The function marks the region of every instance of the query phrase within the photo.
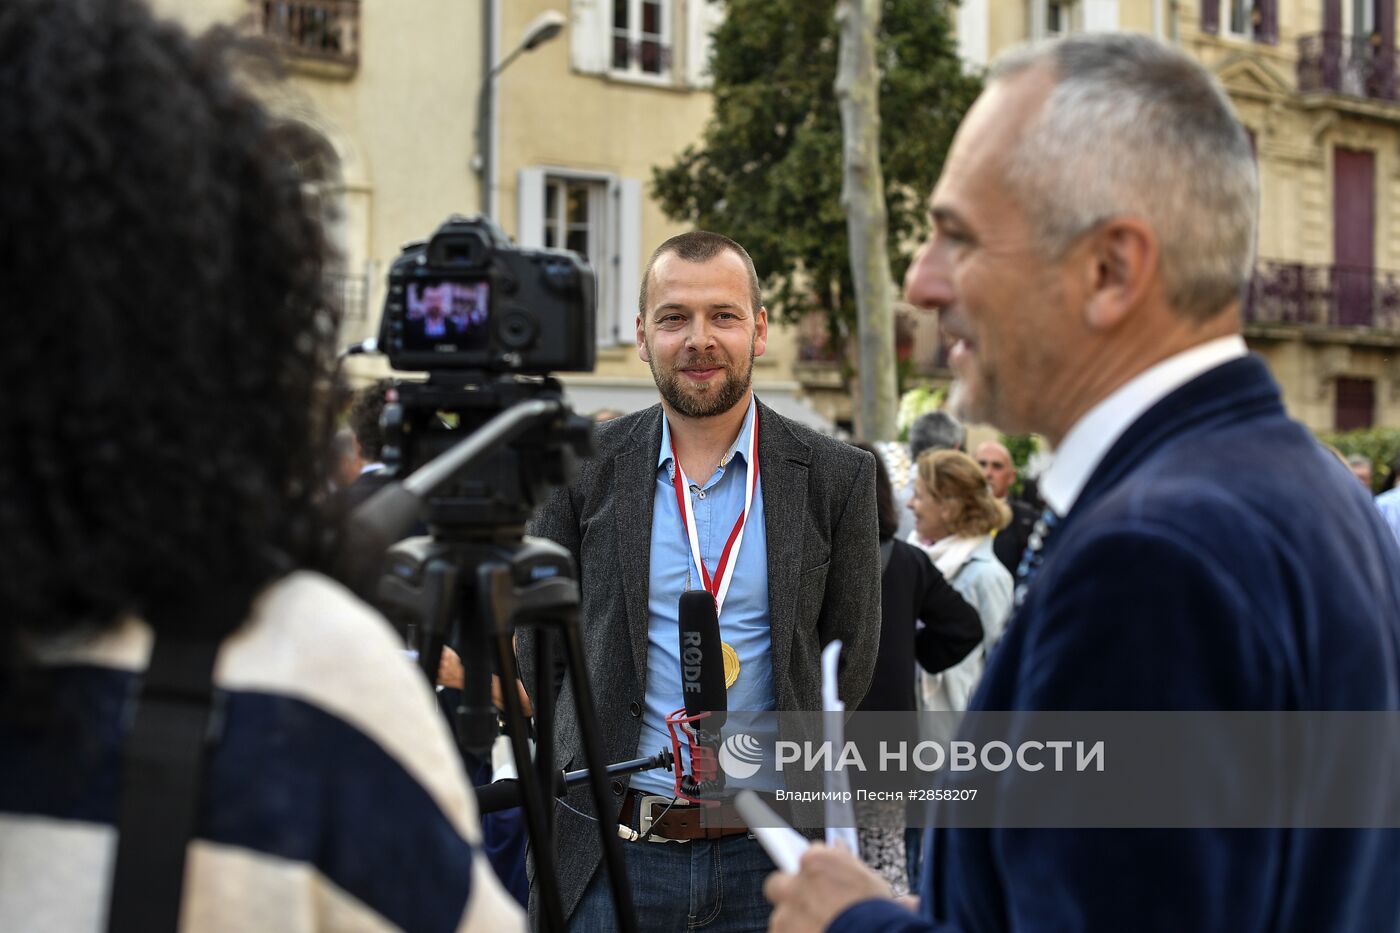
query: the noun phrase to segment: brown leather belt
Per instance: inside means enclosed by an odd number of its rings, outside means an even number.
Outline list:
[[[721,803],[715,806],[704,806],[679,800],[667,810],[667,804],[672,798],[650,795],[630,788],[624,796],[618,822],[641,833],[651,830],[650,839],[662,841],[674,841],[713,840],[747,833],[748,829],[732,803]]]

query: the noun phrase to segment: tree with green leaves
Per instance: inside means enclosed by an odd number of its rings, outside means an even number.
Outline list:
[[[765,285],[767,307],[778,318],[796,320],[813,311],[824,314],[832,341],[846,363],[847,376],[855,356],[856,307],[845,215],[841,201],[843,173],[841,117],[834,89],[839,45],[835,3],[815,0],[717,0],[726,6],[726,17],[716,32],[712,62],[714,109],[699,146],[687,147],[672,164],[653,169],[654,194],[669,217],[729,235],[749,249]],[[938,176],[957,125],[981,88],[980,78],[964,73],[956,54],[949,0],[883,0],[879,37],[880,164],[884,187],[893,280],[901,281],[914,247],[927,230],[926,198]]]

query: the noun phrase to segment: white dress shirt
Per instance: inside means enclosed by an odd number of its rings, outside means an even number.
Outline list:
[[[1052,462],[1040,477],[1039,490],[1046,504],[1060,517],[1068,514],[1097,466],[1113,445],[1133,423],[1161,399],[1196,377],[1229,361],[1246,356],[1248,351],[1242,336],[1231,335],[1206,342],[1170,357],[1137,375],[1092,408],[1073,425],[1053,455]]]

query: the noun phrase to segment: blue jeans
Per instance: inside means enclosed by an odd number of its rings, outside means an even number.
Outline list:
[[[661,933],[698,929],[713,933],[762,933],[767,930],[771,906],[762,895],[762,883],[775,868],[756,840],[747,835],[736,835],[713,841],[623,843],[628,878],[640,930]],[[605,869],[600,864],[568,923],[569,933],[601,933],[618,929]]]

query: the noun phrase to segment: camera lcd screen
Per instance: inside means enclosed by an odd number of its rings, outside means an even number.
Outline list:
[[[488,282],[423,279],[408,284],[402,347],[407,351],[438,352],[445,353],[486,349],[489,343],[489,309],[490,287]]]

